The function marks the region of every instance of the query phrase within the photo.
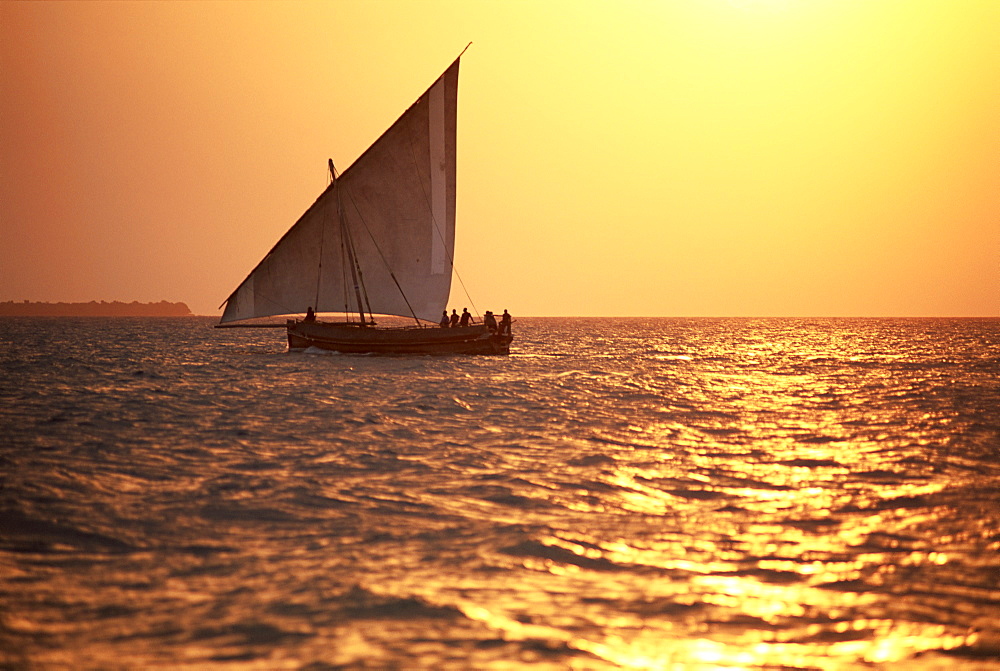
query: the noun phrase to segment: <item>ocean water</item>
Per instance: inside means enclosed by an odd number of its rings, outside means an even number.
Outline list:
[[[213,329],[209,319],[0,319],[0,667],[12,669],[975,669],[1000,667],[1000,320],[518,319],[511,357],[375,357],[286,352],[283,330]]]

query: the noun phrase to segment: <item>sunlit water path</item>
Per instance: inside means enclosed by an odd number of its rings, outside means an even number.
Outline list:
[[[534,668],[539,669],[868,668],[905,662],[906,668],[987,668],[1000,664],[1000,320],[699,320],[519,319],[511,357],[366,357],[286,352],[280,330],[214,330],[205,319],[9,319],[0,321],[0,665],[15,669]]]

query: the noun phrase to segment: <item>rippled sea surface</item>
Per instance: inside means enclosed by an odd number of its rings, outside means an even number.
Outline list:
[[[306,669],[367,668],[432,669],[997,668],[1000,657],[1000,320],[518,319],[511,357],[368,357],[287,352],[281,329],[213,329],[208,319],[10,319],[0,320],[0,667],[16,669]]]

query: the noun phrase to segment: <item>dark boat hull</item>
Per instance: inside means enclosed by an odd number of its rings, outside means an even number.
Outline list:
[[[449,328],[432,327],[422,328],[379,328],[354,324],[340,324],[316,322],[288,321],[287,326],[289,349],[303,349],[311,347],[344,353],[396,355],[419,354],[508,354],[512,336],[492,333],[483,325]]]

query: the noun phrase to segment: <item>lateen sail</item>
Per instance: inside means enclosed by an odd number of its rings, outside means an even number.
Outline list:
[[[276,315],[302,313],[311,305],[318,312],[356,312],[357,306],[351,270],[346,261],[345,246],[350,241],[363,278],[369,312],[405,316],[436,322],[445,308],[450,291],[455,228],[457,87],[459,64],[458,59],[356,162],[331,184],[255,268],[227,300],[221,323]]]

